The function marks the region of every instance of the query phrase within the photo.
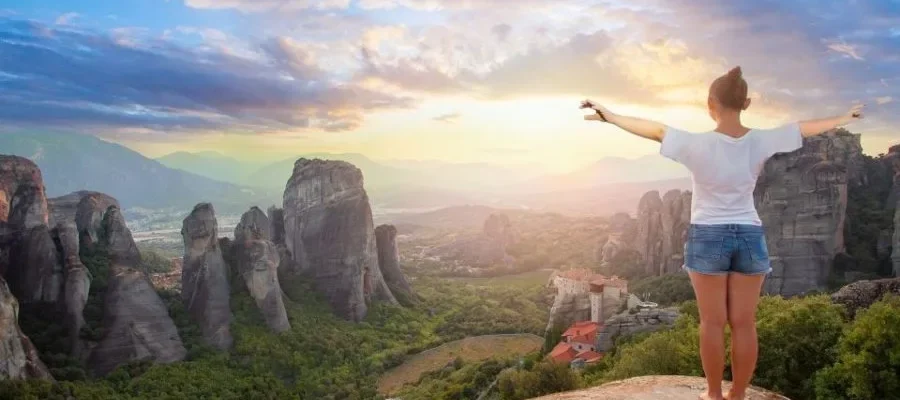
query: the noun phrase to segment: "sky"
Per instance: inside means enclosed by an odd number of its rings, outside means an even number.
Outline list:
[[[862,135],[863,150],[873,155],[900,141],[900,1],[832,0],[769,1],[667,0],[145,0],[99,1],[0,0],[0,130],[48,130],[97,135],[154,157],[177,151],[213,151],[248,160],[275,160],[310,152],[361,153],[375,159],[420,159],[508,164],[541,164],[553,170],[570,170],[608,156],[632,158],[658,152],[658,144],[637,138],[604,123],[584,121],[578,103],[588,97],[617,112],[652,119],[686,130],[703,131],[715,128],[704,107],[710,81],[739,64],[750,85],[752,102],[744,123],[765,128],[796,120],[841,114],[856,102],[868,104],[866,119],[849,128]]]

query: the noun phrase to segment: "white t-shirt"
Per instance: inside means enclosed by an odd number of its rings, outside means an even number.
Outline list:
[[[740,138],[734,138],[718,132],[695,134],[667,127],[660,149],[662,155],[686,166],[691,171],[693,184],[691,224],[739,224],[762,225],[755,207],[753,193],[757,179],[767,159],[776,153],[789,152],[802,148],[803,142],[798,123],[792,123],[773,129],[753,129]]]

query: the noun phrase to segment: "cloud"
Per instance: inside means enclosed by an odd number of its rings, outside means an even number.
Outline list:
[[[68,24],[76,18],[80,16],[78,13],[73,12],[69,12],[61,15],[55,20],[55,24],[60,25],[66,25]]]
[[[858,52],[857,47],[846,43],[840,42],[834,42],[827,45],[828,49],[859,61],[863,61],[865,59],[863,57],[859,56]]]
[[[501,41],[506,41],[512,29],[511,25],[504,23],[495,25],[491,28],[491,32]]]
[[[164,130],[223,129],[254,131],[312,128],[332,131],[353,129],[363,121],[365,114],[374,110],[413,106],[411,98],[373,91],[350,84],[324,79],[325,72],[315,66],[313,58],[298,43],[284,38],[275,38],[262,44],[256,58],[246,58],[213,49],[193,49],[160,39],[144,43],[140,37],[132,37],[126,42],[116,35],[71,29],[61,30],[30,21],[0,20],[0,53],[10,56],[0,66],[0,119],[9,124],[37,124],[76,127],[141,127]]]
[[[344,9],[348,8],[350,4],[350,0],[185,0],[185,5],[193,8],[204,9],[236,9],[242,12],[250,13],[267,12],[287,12],[311,9]]]
[[[446,122],[450,123],[454,122],[460,118],[461,114],[457,112],[453,112],[455,113],[449,113],[440,115],[433,118],[433,120],[442,122]]]
[[[890,96],[881,96],[883,97],[878,97],[874,100],[876,100],[876,104],[881,105],[891,103],[894,99]]]

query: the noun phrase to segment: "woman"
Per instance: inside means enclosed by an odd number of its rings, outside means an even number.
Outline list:
[[[753,193],[756,182],[766,160],[775,153],[794,151],[802,147],[804,137],[814,136],[862,117],[862,105],[857,105],[844,115],[829,118],[792,123],[773,129],[750,129],[741,123],[741,112],[749,107],[748,88],[739,66],[713,81],[709,89],[708,112],[718,126],[710,133],[692,134],[652,121],[615,114],[608,109],[590,100],[583,101],[582,108],[592,108],[597,113],[585,116],[586,120],[608,122],[638,136],[661,142],[661,154],[686,166],[692,174],[693,188],[691,223],[685,248],[684,269],[688,271],[698,303],[700,318],[701,361],[709,389],[699,397],[704,400],[742,400],[756,367],[758,349],[755,314],[764,278],[771,271],[764,233],[754,204]],[[724,367],[724,330],[726,323],[731,326],[733,386],[727,396],[723,397],[721,385]]]

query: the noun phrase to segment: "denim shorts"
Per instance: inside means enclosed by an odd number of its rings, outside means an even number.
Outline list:
[[[769,258],[764,231],[761,226],[744,224],[729,224],[701,225],[693,224],[689,227],[687,240],[685,246],[685,258],[684,269],[708,275],[724,275],[730,273],[736,273],[748,275],[766,275],[772,271]]]

